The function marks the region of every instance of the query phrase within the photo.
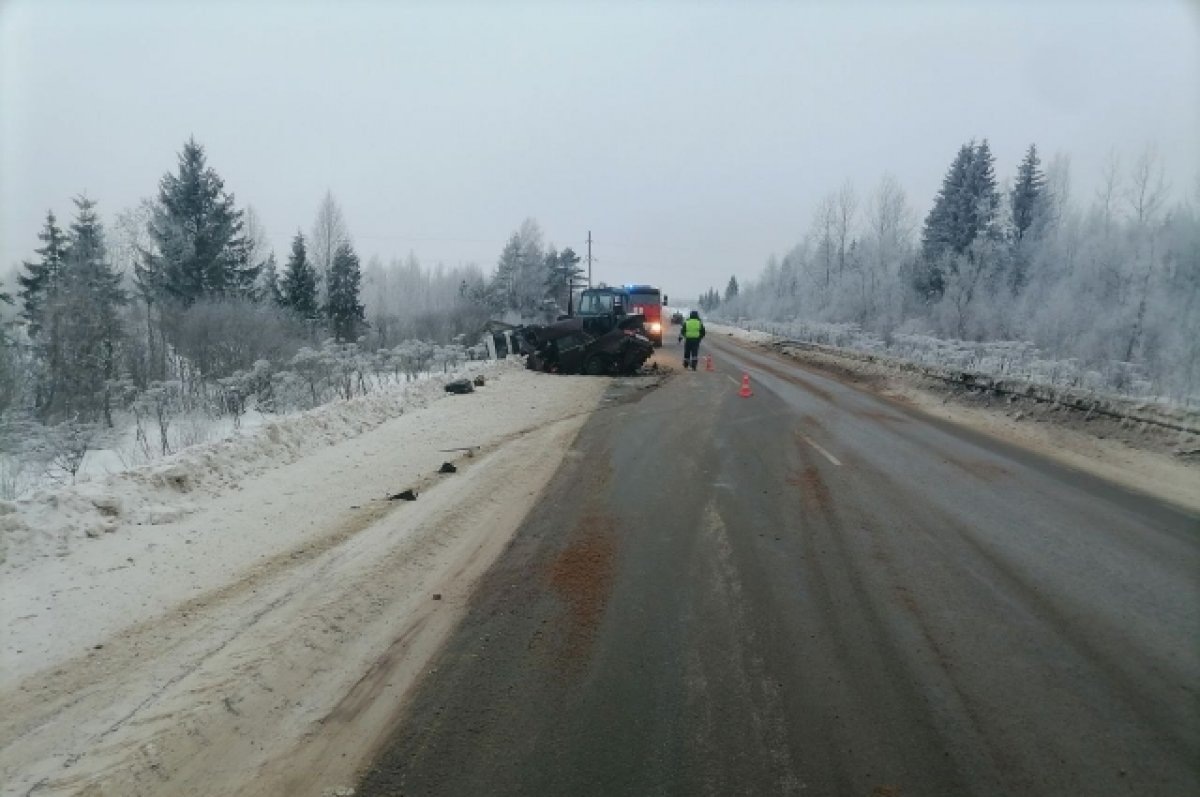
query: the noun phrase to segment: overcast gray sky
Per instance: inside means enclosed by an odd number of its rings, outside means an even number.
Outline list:
[[[1157,146],[1178,197],[1194,188],[1200,166],[1200,9],[1192,0],[1123,2],[732,3],[398,3],[140,2],[40,0],[0,3],[0,272],[31,256],[46,209],[70,216],[70,197],[86,190],[107,217],[153,194],[187,137],[194,134],[240,204],[255,206],[282,261],[295,229],[309,230],[324,190],[332,189],[363,259],[415,253],[426,263],[475,261],[490,271],[505,239],[528,216],[539,220],[549,242],[582,250],[588,229],[594,233],[598,280],[655,282],[683,297],[757,273],[770,252],[782,253],[801,238],[819,198],[849,178],[863,195],[889,170],[901,181],[922,218],[958,146],[971,138],[990,138],[1000,177],[1010,176],[1026,145],[1071,155],[1075,194],[1087,197],[1114,147],[1129,163],[1148,142]]]

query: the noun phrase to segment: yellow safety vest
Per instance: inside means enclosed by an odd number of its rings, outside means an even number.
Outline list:
[[[700,319],[696,318],[689,318],[685,321],[684,328],[684,336],[688,339],[699,339],[701,335],[701,331],[702,323]]]

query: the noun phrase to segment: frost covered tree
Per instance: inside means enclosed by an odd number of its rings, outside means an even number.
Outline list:
[[[895,179],[885,178],[866,204],[863,222],[852,226],[843,270],[839,271],[836,194],[828,194],[802,241],[781,257],[771,256],[757,279],[741,282],[737,301],[720,303],[715,314],[747,316],[783,326],[787,334],[850,346],[861,332],[871,332],[888,344],[903,335],[905,348],[962,349],[962,342],[1029,353],[1021,368],[1052,369],[1065,384],[1103,386],[1141,396],[1164,395],[1194,403],[1200,401],[1200,229],[1200,180],[1190,198],[1172,206],[1164,167],[1151,147],[1124,166],[1114,153],[1102,170],[1099,190],[1089,203],[1077,203],[1071,193],[1070,159],[1056,153],[1043,173],[1037,148],[1029,148],[1000,188],[989,147],[971,142],[960,149],[915,241],[916,219]],[[699,298],[704,309],[714,304],[711,289]]]
[[[1159,262],[1162,230],[1160,223],[1160,215],[1167,198],[1164,169],[1153,148],[1148,147],[1139,158],[1134,167],[1126,197],[1130,209],[1133,269],[1133,292],[1136,297],[1136,306],[1123,359],[1128,362],[1133,359],[1136,348],[1143,343],[1143,337],[1153,284],[1161,266]]]
[[[866,226],[863,236],[863,250],[858,277],[857,302],[852,314],[864,328],[889,332],[899,323],[903,310],[905,293],[901,285],[902,276],[912,260],[914,216],[902,186],[889,174],[883,177],[869,201],[866,212]]]
[[[515,309],[517,305],[517,286],[520,268],[521,245],[517,234],[513,233],[506,242],[499,257],[489,293],[490,304],[499,311]]]
[[[837,258],[837,198],[835,194],[828,194],[819,201],[815,211],[810,237],[813,241],[813,249],[814,266],[820,277],[817,284],[826,297],[836,274],[835,266]]]
[[[476,335],[487,320],[503,310],[489,302],[487,283],[480,268],[472,264],[450,267],[439,264],[427,268],[412,252],[403,258],[394,258],[385,264],[377,257],[369,258],[363,272],[363,299],[369,324],[367,345],[376,348],[391,348],[404,339],[421,338],[446,343],[463,334]]]
[[[119,276],[109,263],[103,228],[95,211],[95,203],[84,196],[74,199],[77,211],[67,237],[67,246],[61,274],[44,295],[41,316],[42,325],[36,346],[44,367],[45,388],[40,394],[39,412],[46,419],[76,418],[91,422],[102,418],[111,427],[112,383],[117,374],[118,352],[122,336],[122,327],[119,309],[126,301]]]
[[[573,291],[582,285],[581,279],[585,271],[579,267],[580,257],[568,246],[560,252],[552,247],[546,255],[547,277],[547,295],[560,309],[565,310],[571,303]]]
[[[515,318],[526,320],[545,315],[546,284],[550,277],[550,270],[546,260],[541,228],[535,220],[531,218],[525,220],[517,231],[510,236],[501,252],[488,293],[488,302],[495,310],[511,314]]]
[[[844,277],[848,263],[849,251],[852,244],[853,229],[858,203],[857,197],[852,183],[847,179],[836,196],[833,206],[833,233],[836,244],[837,264],[837,271],[839,279]]]
[[[1016,180],[1009,194],[1010,225],[1013,244],[1011,271],[1009,285],[1014,294],[1019,293],[1027,283],[1031,247],[1027,243],[1027,238],[1037,235],[1048,221],[1048,203],[1046,194],[1045,177],[1041,169],[1036,146],[1031,144],[1017,170]]]
[[[18,276],[19,296],[22,307],[22,316],[27,323],[30,337],[36,340],[39,336],[42,326],[42,312],[46,296],[54,290],[63,272],[67,245],[67,240],[53,212],[49,210],[43,230],[37,235],[43,245],[35,250],[39,260],[23,263],[24,273]]]
[[[999,203],[993,157],[988,142],[985,138],[980,144],[970,142],[961,146],[945,177],[942,186],[926,219],[922,235],[922,261],[915,275],[915,288],[929,299],[941,298],[947,278],[957,266],[959,254],[971,257],[970,246],[980,236],[997,237],[995,221]]]
[[[298,231],[293,240],[291,253],[287,262],[280,287],[281,304],[303,319],[316,319],[319,315],[317,287],[317,276],[307,257],[304,235]]]
[[[737,298],[739,293],[739,285],[736,276],[731,276],[725,290],[724,301],[729,302]]]
[[[274,305],[282,305],[282,295],[280,287],[280,278],[274,252],[270,252],[264,260],[256,282],[256,295],[259,300]]]
[[[3,420],[5,412],[16,403],[21,393],[25,381],[22,377],[19,354],[13,338],[0,326],[0,447],[3,447]],[[11,305],[13,301],[12,296],[2,289],[2,283],[0,283],[0,303]]]
[[[179,156],[177,173],[167,173],[159,183],[159,193],[149,230],[154,246],[144,253],[141,282],[157,287],[165,297],[185,307],[202,298],[245,295],[252,292],[256,269],[248,260],[243,230],[243,214],[235,207],[233,195],[225,191],[223,180],[206,162],[204,148],[193,139],[188,140]]]
[[[132,282],[133,293],[139,301],[130,303],[127,317],[126,364],[131,380],[140,389],[145,389],[150,382],[165,379],[168,369],[168,346],[162,321],[163,297],[161,288],[154,280],[154,276],[143,268],[145,253],[154,247],[148,228],[155,212],[154,201],[145,198],[135,205],[118,212],[110,228],[109,245],[110,258],[116,270]]]
[[[331,191],[327,190],[319,206],[309,239],[309,259],[316,273],[319,302],[324,302],[326,297],[325,290],[328,284],[328,276],[339,248],[342,244],[350,242],[343,213]]]
[[[1036,145],[1031,144],[1017,170],[1017,176],[1010,195],[1012,221],[1014,238],[1019,242],[1033,229],[1044,213],[1043,208],[1045,201],[1045,176],[1041,169],[1041,162],[1037,153]]]
[[[268,241],[267,231],[254,207],[248,205],[244,212],[243,241],[244,261],[255,270],[255,277],[250,295],[258,301],[277,302],[278,292],[278,276],[275,258]],[[268,262],[272,273],[267,275]]]
[[[330,331],[338,342],[355,342],[365,324],[364,306],[360,301],[361,273],[359,259],[349,241],[340,244],[335,254],[328,276],[326,313],[329,324]]]

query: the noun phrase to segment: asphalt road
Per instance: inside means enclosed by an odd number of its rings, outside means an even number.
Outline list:
[[[1200,790],[1200,518],[1061,467],[1015,448],[956,429],[770,355],[747,352],[710,337],[701,353],[713,353],[718,371],[677,374],[657,389],[628,392],[588,422],[566,464],[507,552],[483,580],[467,618],[397,719],[396,731],[357,787],[357,795],[1196,795]],[[741,373],[750,373],[753,398],[737,396]]]

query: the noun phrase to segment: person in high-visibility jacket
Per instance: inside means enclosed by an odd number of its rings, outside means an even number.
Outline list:
[[[699,343],[707,333],[697,311],[693,310],[685,321],[681,328],[679,339],[684,341],[684,369],[691,368],[694,372],[697,368]]]

